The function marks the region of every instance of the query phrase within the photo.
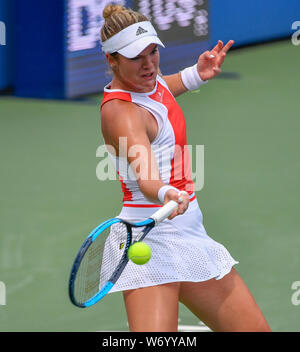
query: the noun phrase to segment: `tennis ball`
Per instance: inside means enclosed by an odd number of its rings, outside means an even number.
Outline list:
[[[129,247],[128,252],[127,254],[129,259],[134,263],[140,265],[146,264],[150,259],[151,257],[151,250],[149,246],[143,242],[136,242]]]

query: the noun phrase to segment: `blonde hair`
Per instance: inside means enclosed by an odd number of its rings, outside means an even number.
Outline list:
[[[148,21],[147,17],[141,14],[130,9],[127,9],[121,5],[107,4],[103,11],[103,15],[105,22],[101,29],[101,41],[103,42],[107,40],[125,28],[135,23],[144,21]]]

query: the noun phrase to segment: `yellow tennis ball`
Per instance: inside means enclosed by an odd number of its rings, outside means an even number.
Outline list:
[[[149,246],[143,242],[136,242],[130,246],[127,254],[129,259],[134,263],[140,265],[146,264],[150,259],[151,257],[151,250]]]

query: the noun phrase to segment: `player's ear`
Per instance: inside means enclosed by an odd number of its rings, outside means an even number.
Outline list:
[[[108,53],[105,54],[105,55],[108,63],[111,68],[113,69],[113,66],[114,68],[117,64],[117,60],[116,57]]]

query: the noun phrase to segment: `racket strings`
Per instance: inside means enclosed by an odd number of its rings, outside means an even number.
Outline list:
[[[126,225],[122,223],[116,223],[103,231],[93,242],[89,247],[82,260],[76,276],[74,293],[77,301],[80,303],[84,303],[100,291],[104,286],[113,274],[125,251],[128,233]]]

